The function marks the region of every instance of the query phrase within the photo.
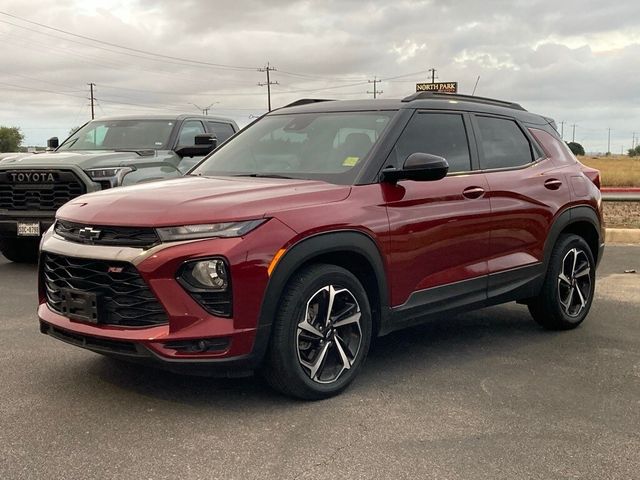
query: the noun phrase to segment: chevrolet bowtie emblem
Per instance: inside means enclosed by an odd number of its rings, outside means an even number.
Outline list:
[[[91,227],[82,227],[78,232],[79,237],[86,240],[96,240],[100,238],[101,232],[102,231],[94,229]]]

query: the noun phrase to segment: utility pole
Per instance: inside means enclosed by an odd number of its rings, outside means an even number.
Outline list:
[[[607,154],[610,155],[611,153],[610,143],[611,137],[611,128],[608,128],[608,143]]]
[[[383,92],[382,90],[378,90],[377,85],[377,84],[382,82],[378,79],[375,76],[373,80],[368,80],[368,83],[373,84],[373,91],[367,91],[367,94],[373,94],[373,98],[376,99],[378,94],[382,94]]]
[[[572,124],[572,142],[575,142],[575,130],[577,125],[576,124]]]
[[[95,117],[94,114],[94,89],[95,83],[91,83],[87,84],[90,86],[90,91],[91,111],[91,117],[92,121]]]
[[[436,71],[435,67],[433,67],[427,71],[431,73],[431,83],[435,83],[436,74],[437,70]]]
[[[271,112],[271,85],[278,85],[278,82],[271,82],[270,77],[270,71],[276,71],[276,68],[270,66],[268,61],[266,67],[258,69],[259,72],[266,72],[266,83],[258,83],[259,86],[267,86],[268,98],[268,111]]]
[[[565,121],[561,121],[560,123],[561,127],[561,138],[564,142],[564,133],[563,135],[564,129],[564,124],[566,123]]]
[[[194,103],[189,103],[194,106],[199,110],[201,111],[203,115],[207,116],[209,112],[209,111],[214,104],[217,104],[221,102],[214,102],[212,103],[206,107],[201,107]]]
[[[635,149],[636,139],[637,132],[633,132],[632,135],[632,148],[631,146],[632,150],[634,147]]]

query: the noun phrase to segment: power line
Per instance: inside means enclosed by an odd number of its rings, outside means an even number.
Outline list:
[[[271,85],[278,85],[278,82],[272,82],[270,79],[270,71],[276,71],[275,67],[271,67],[268,61],[266,67],[258,69],[259,72],[266,72],[266,83],[258,83],[259,86],[267,86],[268,100],[268,111],[271,112]]]
[[[235,70],[253,70],[252,67],[228,65],[202,61],[198,60],[167,55],[157,53],[125,46],[78,34],[54,27],[20,17],[0,10],[0,14],[43,28],[78,38],[128,51],[139,53],[160,58],[190,63],[212,67]]]

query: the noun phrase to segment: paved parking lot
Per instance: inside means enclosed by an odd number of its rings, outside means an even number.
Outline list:
[[[377,340],[363,373],[344,395],[327,401],[306,403],[277,396],[255,379],[221,380],[185,377],[120,363],[39,335],[35,315],[35,267],[10,264],[0,257],[0,478],[5,479],[259,479],[363,478],[370,479],[431,478],[454,479],[488,478],[492,479],[553,478],[621,479],[640,478],[640,274],[623,274],[624,269],[640,269],[640,247],[610,246],[599,272],[596,301],[587,322],[576,331],[557,333],[544,332],[530,320],[525,307],[512,304],[462,315],[447,322],[435,322]]]

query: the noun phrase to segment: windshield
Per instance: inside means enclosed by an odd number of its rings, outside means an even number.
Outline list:
[[[363,165],[366,157],[395,113],[391,111],[375,112],[278,114],[265,117],[223,145],[193,170],[190,174],[212,176],[264,176],[322,180],[338,184],[352,184]]]
[[[114,120],[110,121],[91,121],[73,134],[60,146],[58,150],[141,150],[166,148],[169,138],[175,122],[170,120]]]

